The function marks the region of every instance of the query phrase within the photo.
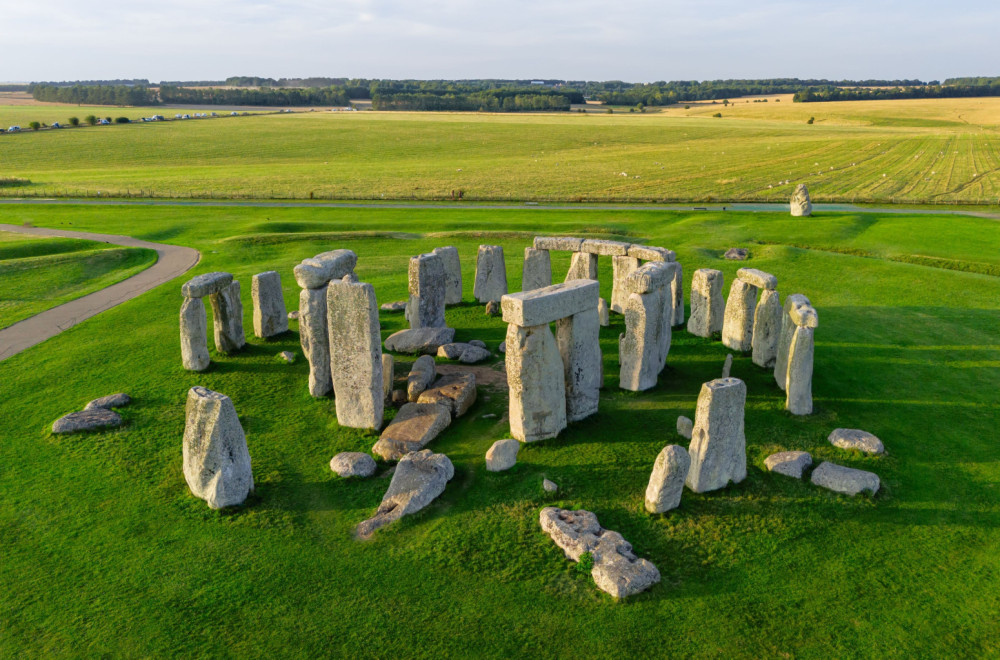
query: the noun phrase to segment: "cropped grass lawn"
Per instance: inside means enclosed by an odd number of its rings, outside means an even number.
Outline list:
[[[0,221],[106,232],[198,248],[203,259],[191,274],[120,305],[0,364],[0,656],[171,656],[582,657],[976,657],[1000,655],[1000,477],[997,391],[1000,386],[1000,222],[970,217],[846,214],[794,219],[782,214],[631,211],[137,208],[9,206],[0,208]],[[338,428],[332,399],[311,399],[296,329],[270,342],[252,338],[239,355],[216,355],[205,374],[182,371],[177,338],[181,283],[191,275],[216,270],[232,271],[247,292],[252,273],[279,270],[289,310],[298,304],[291,267],[304,257],[341,246],[358,252],[358,277],[374,284],[379,303],[405,298],[407,257],[440,245],[457,245],[462,259],[466,302],[446,312],[459,340],[484,339],[492,350],[505,336],[505,325],[471,302],[475,250],[483,242],[504,246],[511,291],[519,288],[522,251],[536,234],[597,235],[674,248],[684,267],[686,291],[695,268],[720,268],[729,283],[742,265],[777,274],[781,294],[806,293],[819,311],[814,388],[816,414],[790,417],[771,375],[738,355],[732,373],[748,384],[746,419],[748,479],[708,495],[685,492],[680,509],[658,517],[644,513],[643,494],[655,457],[667,443],[687,444],[674,430],[677,415],[693,416],[700,384],[719,376],[727,350],[718,342],[675,330],[667,367],[655,389],[637,394],[617,389],[617,338],[624,325],[619,315],[601,333],[606,378],[599,413],[550,440],[522,448],[516,468],[488,474],[483,455],[494,441],[508,436],[505,391],[481,386],[476,405],[429,446],[454,461],[456,476],[432,505],[358,543],[352,529],[372,514],[389,482],[384,464],[372,480],[341,480],[331,473],[327,461],[338,451],[369,451],[377,434]],[[216,513],[188,492],[180,466],[186,390],[197,384],[231,395],[248,438],[257,490],[242,508]],[[633,598],[616,603],[580,574],[538,527],[538,512],[546,505],[589,509],[659,568],[663,582]],[[881,475],[879,495],[846,498],[764,470],[763,459],[773,451],[798,450]],[[50,435],[52,420],[117,390],[133,395],[120,430],[71,436]],[[874,458],[833,448],[825,439],[834,427],[869,429],[884,440],[889,454]],[[724,261],[720,254],[736,245],[751,249],[748,263]],[[405,326],[402,315],[381,313],[383,337]],[[601,295],[610,295],[610,259],[601,259]],[[555,279],[564,275],[569,255],[555,255]],[[397,356],[397,378],[403,378],[413,358]],[[274,358],[283,349],[300,355],[292,366]],[[556,494],[542,492],[543,477],[560,484]],[[245,326],[251,329],[249,292],[244,294]]]

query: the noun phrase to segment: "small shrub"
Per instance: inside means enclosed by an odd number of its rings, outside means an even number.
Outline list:
[[[38,131],[41,127],[41,126],[40,122],[36,121],[32,121],[27,125],[34,131]]]
[[[12,177],[0,177],[0,187],[11,187],[26,186],[31,184],[31,181],[27,179]]]
[[[613,114],[613,112],[614,112],[612,108],[608,108],[606,111],[607,114]]]
[[[807,124],[811,125],[814,124],[815,119],[814,117],[810,117],[807,122]]]
[[[79,126],[81,120],[77,117],[70,117],[68,121],[70,125],[75,126],[73,127]]]
[[[98,118],[94,115],[89,115],[85,117],[85,121],[90,125],[93,126],[97,124],[98,120]]]
[[[593,555],[589,552],[583,552],[575,568],[578,573],[585,575],[590,575],[594,565]]]
[[[684,108],[686,110],[690,109],[691,106],[689,105],[685,105]]]
[[[718,112],[712,115],[712,116],[716,118],[720,118],[722,117],[722,113],[720,112]]]
[[[118,117],[113,121],[117,124],[125,124],[130,123],[130,119],[126,117]]]

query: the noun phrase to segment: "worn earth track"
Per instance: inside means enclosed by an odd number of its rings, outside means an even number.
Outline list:
[[[193,248],[154,243],[124,236],[0,224],[0,230],[43,237],[60,237],[84,239],[128,247],[148,248],[157,251],[157,260],[155,264],[135,275],[98,291],[40,313],[0,330],[0,361],[42,342],[83,321],[146,292],[185,273],[198,263],[201,254]]]

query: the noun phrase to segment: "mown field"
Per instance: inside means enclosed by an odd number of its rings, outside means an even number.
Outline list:
[[[359,277],[373,283],[380,303],[405,297],[408,256],[446,243],[459,246],[467,303],[447,310],[459,340],[482,338],[493,350],[505,335],[502,322],[470,302],[476,245],[496,242],[506,249],[509,284],[518,286],[523,249],[536,233],[589,234],[675,248],[685,269],[686,288],[696,267],[722,268],[727,288],[740,265],[776,273],[781,293],[806,292],[818,309],[814,415],[796,419],[783,411],[783,397],[769,374],[738,355],[732,374],[747,381],[748,478],[737,486],[705,495],[685,493],[680,510],[651,517],[643,509],[643,492],[656,455],[665,444],[685,443],[673,430],[677,415],[692,416],[700,383],[718,376],[727,352],[719,342],[675,332],[667,368],[655,390],[635,395],[617,390],[618,316],[602,332],[605,384],[599,413],[554,439],[523,448],[512,472],[489,474],[483,454],[496,439],[507,437],[505,391],[484,386],[469,414],[450,427],[430,447],[448,455],[457,467],[444,494],[425,510],[376,533],[370,542],[355,542],[353,526],[371,515],[388,484],[384,465],[377,478],[342,481],[329,471],[328,461],[337,451],[370,450],[375,434],[338,428],[332,400],[311,400],[302,358],[289,367],[274,358],[285,349],[300,354],[297,328],[273,341],[250,340],[247,350],[219,357],[200,375],[181,370],[176,326],[182,278],[108,311],[0,364],[0,656],[987,657],[1000,654],[1000,224],[995,220],[927,215],[822,214],[808,221],[782,214],[524,210],[204,209],[8,206],[0,208],[0,220],[123,234],[196,247],[203,253],[195,272],[230,270],[248,287],[251,274],[274,268],[282,274],[286,303],[294,309],[298,294],[290,269],[300,259],[339,246],[356,250]],[[188,493],[181,470],[185,391],[198,383],[231,395],[247,435],[258,490],[243,509],[215,513]],[[655,563],[664,580],[651,590],[620,604],[595,589],[538,528],[538,512],[545,505],[590,509]],[[764,457],[777,450],[808,449],[817,458],[878,472],[883,489],[874,497],[841,497],[763,470]],[[135,397],[120,431],[57,438],[48,433],[56,417],[121,389]],[[882,458],[836,450],[825,441],[835,426],[870,429],[887,445]],[[728,247],[750,247],[752,260],[742,265],[719,258]],[[381,314],[383,336],[403,327],[402,315]],[[602,295],[609,296],[610,264],[602,263]],[[403,378],[412,358],[398,357],[397,378]],[[544,477],[560,484],[553,495],[541,489]],[[564,273],[565,255],[555,258],[554,271]],[[245,325],[250,328],[249,294],[245,294]]]
[[[30,179],[28,186],[0,187],[4,196],[125,196],[361,199],[450,199],[460,193],[465,200],[650,201],[786,201],[797,183],[807,183],[815,200],[886,203],[949,203],[1000,204],[1000,98],[797,104],[782,102],[701,105],[646,114],[493,115],[416,113],[301,113],[222,120],[130,125],[0,136],[4,157],[2,175]]]
[[[103,288],[129,277],[156,262],[156,252],[150,249],[110,247],[102,243],[88,240],[27,237],[0,231],[0,328],[4,328],[37,313]]]

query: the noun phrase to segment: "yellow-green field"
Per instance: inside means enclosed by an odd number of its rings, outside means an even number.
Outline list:
[[[368,199],[443,199],[460,190],[466,200],[647,201],[785,201],[797,183],[806,183],[817,201],[996,204],[1000,199],[1000,99],[915,100],[798,104],[770,97],[769,103],[695,104],[648,113],[512,115],[405,113],[300,113],[221,120],[114,126],[0,136],[1,176],[30,179],[32,185],[0,188],[4,196],[123,196]],[[58,111],[69,117],[67,106],[0,107],[0,118]],[[108,109],[102,114],[128,114],[121,108]]]

